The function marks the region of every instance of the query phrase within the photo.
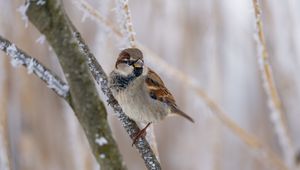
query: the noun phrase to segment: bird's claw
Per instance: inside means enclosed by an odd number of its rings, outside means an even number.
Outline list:
[[[134,143],[135,145],[139,138],[142,138],[146,136],[146,129],[144,129],[140,130],[137,134],[134,135],[133,140],[133,141],[132,145],[133,147]]]
[[[133,141],[132,146],[136,143],[139,138],[147,136],[146,135],[146,131],[149,126],[151,123],[152,122],[149,123],[141,130],[136,134],[133,136]]]

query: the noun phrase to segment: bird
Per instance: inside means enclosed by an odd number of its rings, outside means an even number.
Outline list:
[[[194,123],[194,119],[179,109],[173,96],[167,88],[161,78],[151,69],[144,64],[143,54],[142,51],[137,48],[128,48],[121,51],[118,57],[113,70],[109,75],[109,79],[108,83],[113,95],[127,116],[134,121],[141,123],[146,123],[148,124],[133,137],[133,144],[142,136],[146,136],[146,130],[150,124],[158,122],[171,115],[179,115]]]

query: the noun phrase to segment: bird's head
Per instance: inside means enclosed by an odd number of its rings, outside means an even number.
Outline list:
[[[134,74],[135,76],[139,76],[142,74],[144,65],[143,56],[142,52],[139,49],[135,48],[129,48],[125,49],[120,53],[116,63],[115,65],[115,69],[121,74],[124,76],[126,76]]]

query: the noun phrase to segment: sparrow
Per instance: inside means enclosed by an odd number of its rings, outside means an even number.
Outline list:
[[[153,70],[148,67],[144,66],[143,53],[139,49],[135,48],[129,48],[122,50],[115,64],[115,68],[109,75],[109,86],[111,90],[113,95],[116,99],[126,115],[133,120],[137,122],[147,123],[146,127],[145,127],[139,132],[135,135],[133,141],[133,145],[137,140],[139,138],[145,135],[147,127],[152,123],[154,123],[163,120],[165,117],[173,115],[178,115],[183,117],[192,122],[195,122],[192,118],[185,113],[179,109],[173,96],[170,92],[165,86],[162,80]]]

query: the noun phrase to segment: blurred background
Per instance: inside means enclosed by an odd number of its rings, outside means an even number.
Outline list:
[[[132,21],[136,34],[136,39],[153,53],[145,53],[145,63],[158,72],[177,100],[179,107],[195,119],[196,123],[192,124],[182,118],[172,117],[154,125],[159,155],[163,170],[230,170],[234,169],[247,170],[280,169],[264,157],[264,152],[245,144],[240,137],[217,118],[214,113],[187,83],[173,74],[169,74],[170,70],[152,57],[154,53],[168,64],[192,79],[226,114],[231,119],[239,126],[254,136],[267,148],[283,161],[283,154],[271,118],[267,98],[259,69],[255,38],[256,34],[254,11],[251,0],[231,0],[227,1],[217,0],[143,0],[130,0],[129,5],[132,15]],[[25,170],[95,170],[100,168],[91,154],[86,138],[74,114],[67,104],[52,92],[43,82],[33,75],[28,75],[25,68],[12,68],[8,57],[0,51],[0,170]],[[299,121],[300,77],[298,73],[300,64],[300,1],[294,0],[279,1],[261,0],[262,16],[267,45],[275,81],[283,106],[291,139],[295,149],[300,149],[300,126]],[[20,13],[24,0],[0,0],[0,34],[8,39],[58,74],[63,76],[55,54],[39,32],[29,22],[26,28],[25,19]],[[108,73],[112,70],[119,51],[126,46],[126,38],[119,38],[104,24],[98,21],[80,8],[77,0],[63,0],[67,13],[86,41],[104,69]],[[131,147],[131,141],[110,108],[107,106],[111,127],[129,170],[146,169],[135,147]],[[113,25],[119,30],[121,20],[116,1],[104,0],[86,0]]]

